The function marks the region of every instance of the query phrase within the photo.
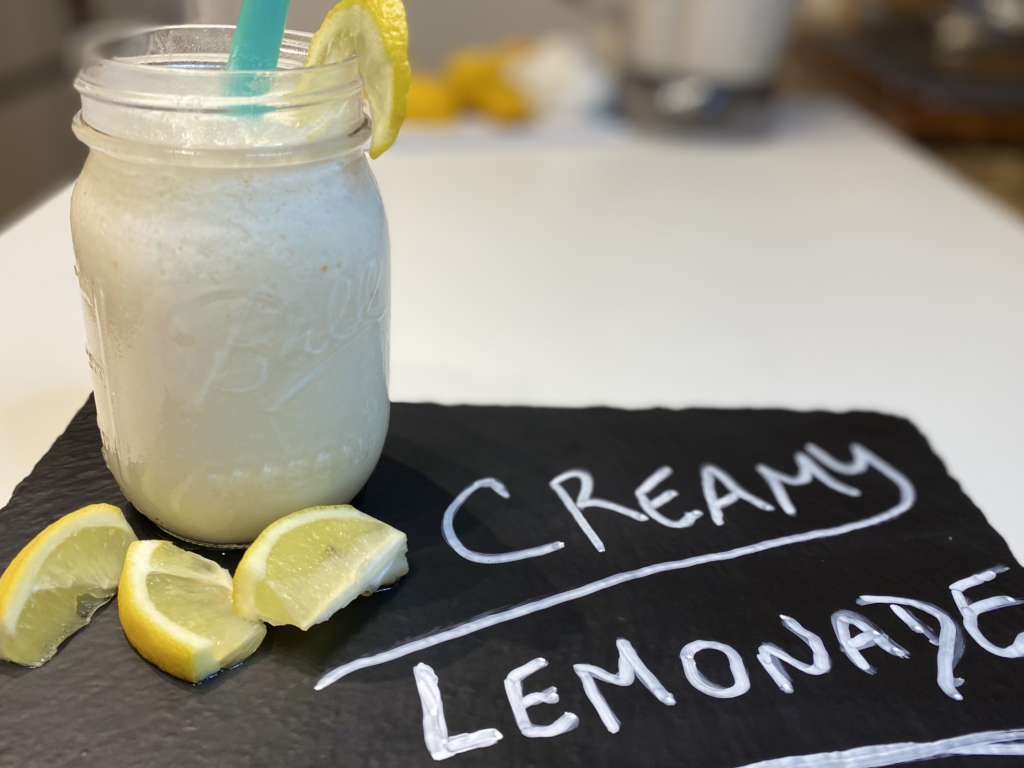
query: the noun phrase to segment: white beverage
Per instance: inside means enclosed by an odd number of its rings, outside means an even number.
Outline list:
[[[365,484],[381,453],[389,417],[387,383],[390,276],[388,234],[382,203],[360,144],[365,135],[354,121],[335,137],[313,143],[270,114],[232,117],[208,124],[190,112],[160,119],[159,141],[150,143],[153,125],[133,115],[84,110],[76,130],[92,149],[72,199],[72,226],[105,459],[126,496],[141,511],[172,534],[209,544],[249,543],[273,520],[307,506],[348,502]],[[266,148],[239,152],[238,145]]]

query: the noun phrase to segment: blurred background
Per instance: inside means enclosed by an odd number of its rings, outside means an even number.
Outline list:
[[[515,0],[405,0],[411,32],[410,57],[416,72],[410,96],[410,129],[441,132],[469,124],[522,132],[536,125],[581,120],[626,122],[641,130],[685,136],[691,132],[736,134],[750,141],[763,140],[772,99],[810,92],[844,93],[1024,216],[1024,0]],[[96,36],[153,23],[233,23],[241,1],[235,0],[0,0],[0,229],[78,173],[86,153],[69,129],[79,101],[71,83],[85,45]],[[290,28],[314,31],[334,0],[292,0]]]

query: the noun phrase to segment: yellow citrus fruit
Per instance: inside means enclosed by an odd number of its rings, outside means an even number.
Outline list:
[[[513,122],[527,119],[531,114],[528,104],[518,91],[502,82],[498,82],[478,93],[474,101],[474,105],[488,116],[499,120]]]
[[[455,52],[447,59],[446,70],[447,79],[460,101],[479,110],[490,117],[505,121],[519,121],[530,117],[531,109],[527,101],[506,76],[506,70],[529,50],[529,43],[514,40],[501,45],[487,48],[475,47],[465,48]]]
[[[404,6],[400,0],[342,0],[327,15],[310,42],[306,65],[310,66],[334,63],[356,55],[369,104],[372,123],[370,157],[376,158],[392,145],[397,136],[405,115],[411,72],[408,56],[408,32]]]
[[[136,537],[119,509],[105,503],[86,507],[66,515],[39,533],[13,560],[0,578],[0,659],[38,668],[51,658],[65,639],[89,623],[96,610],[111,599],[116,592],[126,552]]]
[[[120,583],[118,607],[121,624],[129,641],[143,657],[166,672],[188,682],[197,683],[221,670],[240,663],[257,649],[267,632],[264,624],[239,618],[232,611],[232,580],[229,572],[217,564],[198,555],[181,549],[166,541],[138,541],[129,547]]]
[[[457,111],[461,105],[456,92],[447,79],[438,76],[415,74],[410,83],[406,114],[407,119],[434,120],[446,120],[451,118]]]
[[[295,625],[304,630],[327,619],[361,594],[370,594],[381,586],[393,583],[408,572],[406,535],[398,530],[347,505],[304,509],[279,520],[263,531],[243,557],[234,575],[234,608],[237,615],[253,621],[260,619],[274,625]]]
[[[468,103],[473,101],[479,92],[488,88],[494,83],[500,81],[500,62],[497,56],[489,49],[478,47],[471,47],[459,50],[449,56],[446,63],[446,76],[462,100]]]

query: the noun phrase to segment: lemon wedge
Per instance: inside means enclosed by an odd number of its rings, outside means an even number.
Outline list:
[[[198,555],[181,549],[166,541],[138,541],[129,547],[120,583],[118,607],[121,624],[129,641],[143,657],[166,672],[188,682],[197,683],[221,670],[240,663],[257,649],[266,634],[265,625],[236,617],[232,610],[232,580],[229,572],[217,564]]]
[[[236,614],[252,621],[259,619],[275,625],[295,625],[304,630],[327,619],[361,594],[370,594],[381,586],[394,583],[408,572],[406,535],[394,528],[347,505],[311,508],[294,513],[276,522],[264,530],[243,556],[234,576],[234,607]]]
[[[66,515],[39,533],[13,560],[0,578],[0,659],[31,667],[40,667],[51,658],[65,639],[89,623],[96,610],[111,599],[115,593],[127,549],[136,537],[119,509],[106,503],[86,507]]]
[[[305,66],[329,64],[343,60],[355,52],[369,104],[372,124],[370,151],[371,158],[377,158],[394,143],[404,118],[411,74],[407,53],[408,45],[408,32],[404,7],[401,0],[343,0],[328,13],[321,26],[311,39]]]

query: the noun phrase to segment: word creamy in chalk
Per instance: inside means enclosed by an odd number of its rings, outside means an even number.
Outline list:
[[[551,480],[549,485],[597,551],[605,553],[605,545],[588,520],[584,512],[595,509],[610,511],[639,522],[653,521],[668,528],[679,529],[691,527],[706,514],[700,508],[684,512],[674,519],[660,510],[680,495],[675,489],[666,489],[652,496],[673,473],[672,467],[663,466],[646,478],[636,489],[634,494],[640,511],[618,503],[594,496],[595,483],[592,474],[584,469],[574,469],[563,472]],[[794,454],[795,472],[790,474],[762,464],[756,465],[756,470],[766,483],[778,506],[787,516],[797,516],[797,510],[789,495],[788,488],[808,485],[816,481],[847,497],[861,497],[861,490],[836,478],[834,474],[849,476],[862,474],[872,467],[888,475],[889,465],[863,446],[855,444],[851,447],[852,461],[839,461],[814,444],[809,444]],[[487,564],[500,564],[549,554],[565,547],[564,542],[558,541],[518,551],[496,554],[484,554],[469,549],[460,540],[454,531],[454,520],[457,513],[471,496],[482,489],[489,489],[504,499],[510,499],[510,493],[501,481],[493,477],[480,479],[462,491],[446,509],[442,525],[445,540],[460,555],[470,561]],[[729,473],[715,464],[705,463],[700,468],[701,488],[711,521],[717,526],[725,525],[725,509],[741,501],[767,512],[776,510],[776,506],[745,488]],[[578,482],[577,494],[573,496],[566,487]]]

